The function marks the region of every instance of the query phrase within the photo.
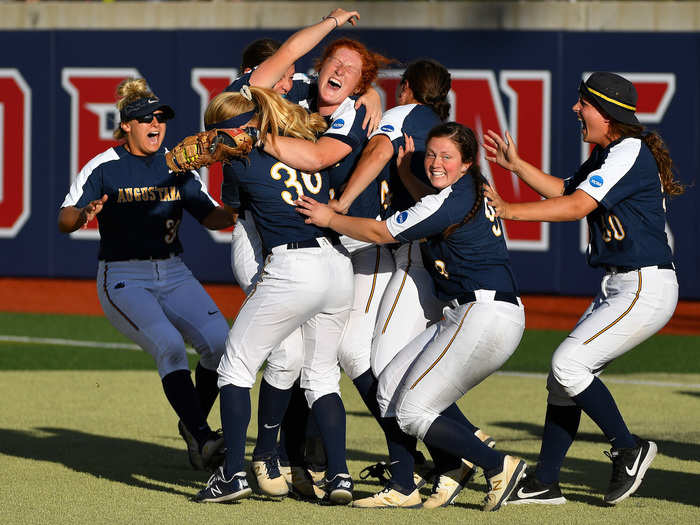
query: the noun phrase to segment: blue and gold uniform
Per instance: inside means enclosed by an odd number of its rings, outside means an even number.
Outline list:
[[[152,156],[132,156],[122,145],[110,149],[91,160],[81,172],[63,204],[80,208],[106,194],[108,198],[99,217],[100,244],[99,259],[106,261],[146,260],[180,254],[183,250],[178,234],[184,208],[200,222],[217,206],[216,202],[209,196],[198,175],[184,176],[170,172],[165,162],[164,147]]]
[[[222,199],[226,202],[230,200],[229,194],[230,188],[237,187],[242,201],[248,203],[259,232],[265,252],[270,252],[273,247],[290,243],[305,241],[328,235],[328,231],[304,222],[304,218],[295,209],[294,201],[304,194],[309,195],[321,202],[328,203],[329,191],[328,175],[324,173],[304,173],[289,167],[260,149],[254,149],[246,160],[235,160],[225,172],[225,182],[222,188]]]
[[[565,180],[565,195],[571,194],[577,189],[581,189],[599,202],[599,207],[586,217],[591,235],[588,253],[588,263],[594,267],[617,266],[635,268],[657,265],[670,265],[673,259],[665,231],[666,212],[656,161],[650,151],[639,138],[627,138],[610,143],[606,148],[596,146],[588,160],[582,165],[574,176]]]
[[[385,113],[378,127],[369,138],[379,135],[385,135],[391,140],[395,158],[400,147],[404,146],[404,134],[413,138],[415,149],[411,159],[411,172],[427,185],[431,184],[425,175],[423,165],[425,154],[426,139],[429,132],[432,128],[441,122],[439,116],[428,106],[420,104],[407,104],[392,108]],[[383,218],[390,217],[396,211],[402,211],[413,205],[415,201],[403,184],[398,174],[395,162],[389,162],[377,179],[380,185],[384,180],[388,183],[390,194],[389,205],[383,213]]]

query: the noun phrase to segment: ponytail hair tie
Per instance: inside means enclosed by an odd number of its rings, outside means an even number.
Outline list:
[[[248,85],[244,84],[239,91],[242,96],[246,99],[252,102],[252,94]]]

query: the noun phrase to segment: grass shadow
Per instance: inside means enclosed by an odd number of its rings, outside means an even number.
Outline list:
[[[97,435],[64,428],[40,427],[30,431],[0,428],[0,453],[21,458],[57,463],[75,471],[89,474],[98,478],[104,478],[120,483],[145,489],[191,497],[194,492],[177,489],[174,485],[186,486],[197,490],[208,479],[209,473],[192,470],[188,463],[184,450],[131,439]]]

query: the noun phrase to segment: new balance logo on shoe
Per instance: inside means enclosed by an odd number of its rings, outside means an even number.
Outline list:
[[[220,490],[218,486],[212,486],[211,489],[212,494],[216,496],[220,496],[223,493],[221,489]]]
[[[350,481],[343,480],[338,483],[338,488],[342,488],[349,489],[353,486],[352,485]]]

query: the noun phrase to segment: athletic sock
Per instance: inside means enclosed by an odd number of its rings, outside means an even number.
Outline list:
[[[260,458],[270,456],[274,454],[277,441],[277,437],[280,425],[286,411],[291,395],[291,389],[284,390],[276,388],[271,385],[263,378],[260,385],[258,407],[258,427],[256,444],[253,453],[253,458]]]
[[[346,461],[346,415],[344,406],[340,397],[336,392],[322,396],[314,402],[310,410],[320,430],[327,456],[327,479],[331,479],[338,474],[348,474],[348,469]]]
[[[391,482],[391,487],[405,494],[410,494],[415,488],[413,477],[415,465],[415,455],[419,454],[416,450],[417,439],[406,434],[399,428],[395,418],[382,418],[377,399],[378,380],[374,376],[370,368],[353,381],[365,404],[377,421],[385,434],[390,458]]]
[[[379,420],[380,425],[385,434],[390,460],[390,465],[392,485],[400,487],[405,494],[410,494],[415,488],[413,476],[415,465],[414,454],[417,442],[416,438],[405,433],[401,430],[395,418],[391,417],[384,417]]]
[[[442,450],[450,454],[466,459],[488,471],[499,468],[502,464],[504,454],[488,447],[467,428],[440,414],[431,425],[426,434],[423,441],[428,445]]]
[[[474,426],[466,417],[461,411],[455,403],[446,408],[441,414],[441,415],[449,418],[467,428],[473,433],[477,431],[478,427]]]
[[[353,380],[353,382],[365,405],[370,411],[378,422],[381,418],[380,409],[377,400],[377,395],[378,381],[374,376],[370,368],[368,370]]]
[[[200,401],[191,378],[190,370],[177,370],[168,374],[162,378],[162,384],[166,397],[184,425],[201,446],[210,435],[211,430],[201,409]]]
[[[462,464],[461,458],[430,445],[426,445],[429,453],[433,460],[435,467],[435,471],[439,474],[443,474],[446,472],[460,468]]]
[[[287,409],[281,424],[280,442],[281,448],[286,452],[286,456],[291,466],[304,466],[304,451],[306,436],[307,421],[309,418],[310,411],[303,391],[300,387],[298,381],[293,386]]]
[[[246,439],[246,433],[251,414],[250,389],[227,384],[220,389],[220,410],[226,448],[225,474],[227,479],[239,472],[244,471],[244,459]]]
[[[581,408],[577,406],[559,406],[548,404],[546,412],[541,448],[535,473],[535,477],[542,483],[547,484],[558,482],[560,469],[567,452],[576,436],[580,421]]]
[[[610,392],[598,377],[594,377],[593,382],[582,392],[572,398],[581,409],[598,425],[614,448],[632,448],[638,445],[629,431]]]
[[[308,417],[306,427],[304,451],[304,458],[305,462],[313,472],[322,472],[327,470],[327,457],[321,433],[314,417]]]
[[[216,370],[211,370],[204,368],[199,361],[195,369],[195,387],[199,397],[202,412],[206,418],[209,414],[219,393],[218,384],[218,374]]]

